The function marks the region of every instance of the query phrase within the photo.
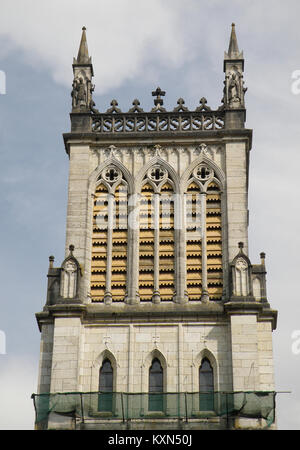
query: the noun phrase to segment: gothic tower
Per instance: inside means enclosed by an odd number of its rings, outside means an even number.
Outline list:
[[[234,24],[232,27],[229,48],[224,57],[224,83],[222,105],[213,111],[203,97],[194,110],[189,110],[181,97],[172,111],[165,110],[163,98],[166,93],[159,88],[152,92],[154,105],[150,112],[145,112],[136,98],[128,112],[121,112],[115,99],[106,112],[98,112],[93,101],[93,68],[84,27],[77,58],[73,62],[74,77],[72,95],[71,132],[64,134],[65,149],[69,159],[69,175],[65,259],[60,267],[54,267],[54,258],[50,257],[47,298],[44,310],[36,315],[41,335],[41,347],[38,392],[33,395],[37,428],[150,429],[258,428],[275,426],[275,401],[272,344],[272,332],[276,327],[277,312],[271,309],[267,299],[265,257],[262,252],[260,264],[251,264],[248,255],[248,187],[249,157],[252,144],[252,130],[245,128],[246,120],[243,53],[239,51]]]

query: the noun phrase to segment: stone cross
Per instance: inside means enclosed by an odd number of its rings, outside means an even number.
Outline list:
[[[154,101],[155,106],[160,105],[160,106],[163,105],[163,99],[160,97],[165,96],[165,91],[162,91],[160,87],[156,87],[158,88],[156,90],[152,92],[152,96],[156,96],[156,100],[155,98]]]

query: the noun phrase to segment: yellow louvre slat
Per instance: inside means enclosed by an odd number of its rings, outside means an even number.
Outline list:
[[[206,227],[218,225],[220,228],[221,226],[221,217],[219,216],[213,215],[215,216],[207,216],[206,225]]]
[[[189,287],[188,290],[188,295],[190,299],[196,299],[200,298],[201,294],[202,294],[202,290],[201,288]]]
[[[222,282],[223,278],[223,273],[221,272],[208,272],[208,276],[207,274],[208,280],[210,282],[216,280],[219,282],[221,280]]]
[[[141,284],[140,287],[140,291],[141,295],[148,295],[152,296],[153,292],[153,285],[149,284]]]
[[[207,202],[217,202],[215,203],[219,204],[221,210],[221,198],[220,194],[216,191],[214,190],[210,190],[212,191],[208,191],[206,197]]]
[[[173,255],[174,253],[174,245],[172,245],[160,243],[159,248],[160,253],[168,253],[168,252]]]
[[[91,277],[91,284],[96,286],[97,285],[105,285],[106,278],[106,274],[92,274]]]
[[[160,286],[161,284],[163,285],[167,283],[172,283],[173,285],[174,279],[174,273],[170,272],[165,272],[167,273],[161,273],[160,280]]]
[[[190,246],[190,245],[186,247],[186,257],[193,257],[193,255],[200,257],[202,253],[202,249],[198,247],[199,248],[193,248],[193,246]]]
[[[141,246],[140,251],[140,257],[153,257],[153,246],[143,246],[145,245]]]
[[[214,259],[212,260],[208,260],[207,265],[208,270],[215,270],[222,267],[222,261],[220,260]]]
[[[207,245],[207,249],[208,253],[215,252],[215,251],[220,252],[222,252],[222,245],[221,243],[217,243],[213,242],[215,243],[208,242]]]
[[[116,273],[112,272],[112,274],[111,278],[112,284],[116,285],[120,284],[121,285],[126,283],[126,273],[124,274],[125,273],[119,274],[121,273]]]
[[[222,238],[222,233],[221,229],[210,229],[212,230],[207,230],[207,241],[213,241],[215,239],[221,240]]]
[[[222,287],[208,287],[208,291],[210,295],[220,295],[221,297],[222,293]]]

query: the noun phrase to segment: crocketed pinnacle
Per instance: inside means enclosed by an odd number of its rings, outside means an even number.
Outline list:
[[[84,26],[82,29],[82,33],[81,40],[78,53],[77,59],[77,63],[80,64],[88,64],[90,63],[90,59],[89,55],[88,50],[86,35],[86,29]]]

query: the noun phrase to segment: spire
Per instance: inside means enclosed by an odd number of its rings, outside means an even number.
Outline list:
[[[230,39],[229,45],[228,52],[229,57],[233,58],[237,55],[239,54],[237,39],[235,31],[235,25],[236,24],[232,23],[232,27]]]
[[[91,64],[91,59],[89,56],[87,43],[86,34],[86,29],[84,26],[82,29],[82,33],[81,40],[78,53],[77,60],[77,64]]]
[[[232,23],[231,33],[230,38],[228,50],[228,53],[225,52],[225,59],[243,59],[243,52],[241,52],[239,51],[237,39],[235,29],[235,25],[236,24]]]

